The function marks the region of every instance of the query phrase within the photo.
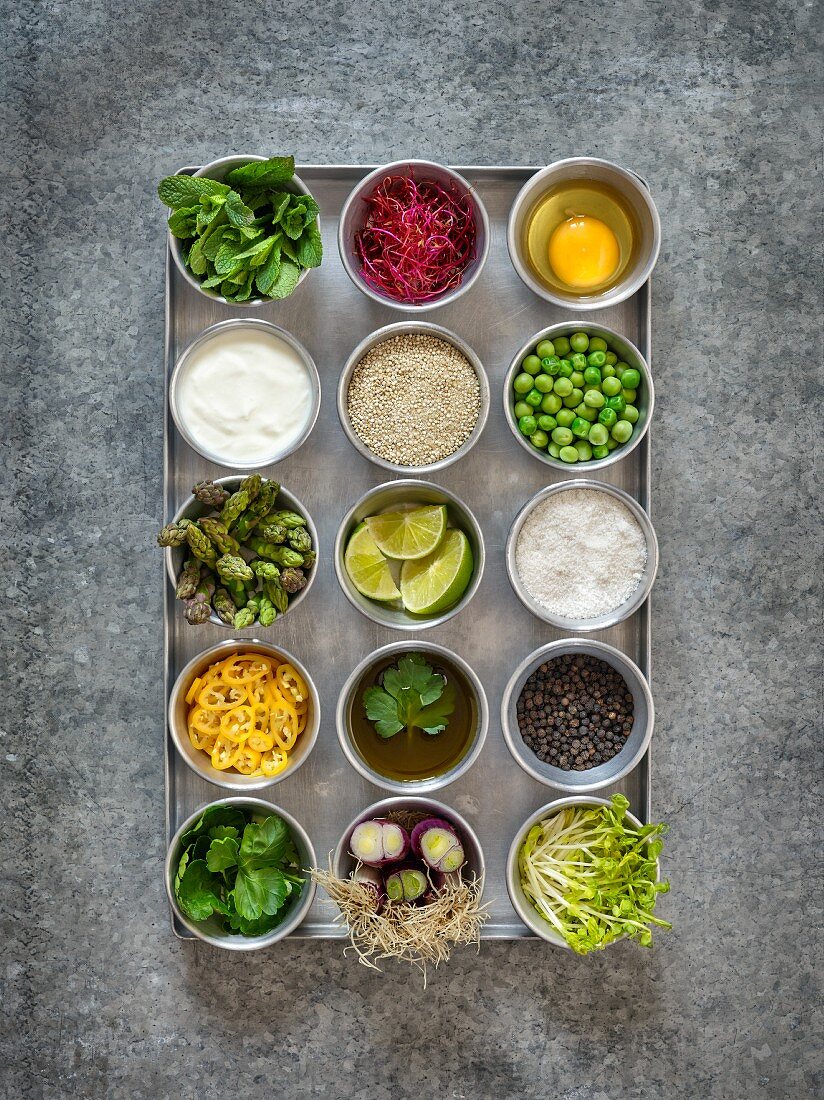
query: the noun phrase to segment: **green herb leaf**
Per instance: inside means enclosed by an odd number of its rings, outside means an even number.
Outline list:
[[[168,220],[168,227],[173,236],[184,239],[195,235],[197,223],[197,218],[200,211],[199,205],[189,207],[183,207],[173,212]]]
[[[226,179],[233,187],[272,188],[289,181],[294,174],[294,156],[286,157],[272,157],[265,161],[253,161],[234,169],[227,174]]]
[[[239,844],[237,839],[230,837],[213,839],[206,857],[206,863],[210,872],[220,872],[236,865],[238,861]]]
[[[226,913],[227,907],[218,892],[219,882],[211,873],[203,860],[195,860],[188,863],[180,880],[177,892],[177,898],[183,913],[191,919],[197,921],[206,920],[214,911]]]
[[[248,920],[257,920],[263,914],[274,915],[282,906],[291,889],[281,871],[272,866],[263,866],[252,868],[240,865],[232,894],[238,914]]]
[[[264,264],[258,272],[256,278],[256,285],[259,292],[264,295],[268,295],[279,274],[281,262],[281,233],[274,236],[272,248]]]
[[[363,698],[367,718],[375,724],[376,731],[381,738],[388,739],[404,729],[404,723],[399,720],[397,701],[383,689],[377,686],[372,686],[365,690]]]
[[[298,242],[297,251],[298,261],[303,268],[312,268],[320,266],[323,254],[321,236],[316,224],[311,223],[303,232]]]
[[[290,208],[280,222],[286,235],[293,240],[297,240],[301,235],[303,231],[303,210]]]
[[[247,226],[255,220],[254,211],[247,206],[236,191],[230,191],[225,200],[226,213],[231,224],[235,226]]]
[[[455,695],[454,688],[451,683],[447,683],[438,699],[427,706],[421,708],[412,720],[412,724],[430,735],[435,735],[447,728],[449,716],[453,713],[455,705]]]
[[[276,279],[268,292],[268,296],[274,299],[281,299],[287,297],[294,291],[300,276],[300,267],[290,260],[281,258],[280,270]]]
[[[280,192],[272,192],[270,196],[270,200],[272,207],[272,218],[273,224],[279,223],[282,218],[285,214],[293,197],[293,193],[282,191]]]
[[[400,658],[396,665],[385,669],[382,676],[382,687],[375,686],[365,689],[363,700],[367,716],[374,723],[378,735],[387,739],[404,729],[420,728],[433,736],[447,727],[449,716],[454,712],[455,700],[454,688],[440,675],[436,673],[420,653],[409,653]]]
[[[167,177],[158,185],[158,196],[163,203],[173,209],[192,206],[200,201],[201,196],[208,195],[226,195],[230,191],[229,187],[222,183],[201,177],[194,177],[184,174]]]
[[[268,864],[272,865],[280,862],[283,858],[286,846],[290,839],[287,825],[278,815],[272,814],[259,824],[251,823],[245,828],[240,848],[240,862],[247,867],[256,867]]]
[[[208,833],[211,829],[221,826],[233,827],[238,830],[238,836],[247,824],[247,817],[242,811],[233,806],[225,806],[217,805],[206,808],[196,822],[181,838],[181,844],[185,848],[191,845],[200,837]]]

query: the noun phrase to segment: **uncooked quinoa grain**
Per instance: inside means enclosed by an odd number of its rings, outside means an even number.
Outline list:
[[[534,508],[523,524],[516,543],[516,570],[521,581],[535,601],[554,615],[574,620],[595,618],[618,608],[629,599],[641,583],[647,560],[646,540],[640,525],[626,506],[610,494],[595,489],[570,489],[552,494]]]
[[[395,464],[413,467],[424,466],[449,457],[465,443],[477,423],[481,405],[479,380],[471,364],[461,352],[447,342],[426,334],[403,334],[384,340],[369,351],[354,370],[347,394],[347,409],[354,432],[375,455]]]

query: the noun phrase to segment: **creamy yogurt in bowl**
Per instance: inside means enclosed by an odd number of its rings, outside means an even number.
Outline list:
[[[172,375],[169,392],[170,408],[177,427],[190,446],[205,458],[232,469],[251,469],[276,463],[299,448],[311,432],[319,412],[320,386],[317,370],[308,352],[294,336],[274,324],[256,319],[234,319],[211,326],[190,343],[179,358]]]

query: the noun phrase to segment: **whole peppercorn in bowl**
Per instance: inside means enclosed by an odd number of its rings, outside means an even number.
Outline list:
[[[648,683],[638,666],[616,648],[593,640],[564,639],[545,645],[532,653],[516,668],[505,689],[501,706],[502,729],[508,748],[519,765],[540,783],[571,794],[592,793],[616,782],[635,768],[649,746],[654,724],[654,705]]]

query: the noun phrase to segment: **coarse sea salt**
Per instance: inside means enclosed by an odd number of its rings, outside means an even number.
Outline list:
[[[515,548],[516,570],[521,581],[534,600],[553,615],[574,620],[591,619],[611,612],[629,600],[641,582],[647,562],[646,539],[640,526],[628,508],[612,495],[593,489],[569,489],[551,495],[533,509],[522,526]]]

